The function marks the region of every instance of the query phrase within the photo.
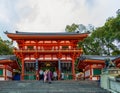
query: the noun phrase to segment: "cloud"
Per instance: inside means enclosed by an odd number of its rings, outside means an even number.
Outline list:
[[[70,25],[73,23],[88,25],[86,24],[92,24],[95,26],[102,26],[108,17],[113,16],[115,16],[115,12],[120,8],[119,5],[120,1],[116,0],[93,0],[0,0],[0,25],[4,26],[4,28],[0,29],[5,31],[8,30],[12,32],[16,31],[14,30],[25,31],[30,31],[49,32],[64,32],[65,30],[66,25]]]
[[[49,1],[51,0],[37,0],[36,3],[32,4],[32,2],[35,0],[31,0],[32,8],[31,14],[28,16],[27,17],[25,20],[21,20],[21,23],[24,23],[21,25],[22,24],[18,24],[19,26],[19,28],[21,28],[25,30],[33,30],[40,31],[38,30],[45,31],[62,31],[62,30],[64,31],[66,24],[67,26],[66,22],[68,22],[70,17],[71,17],[72,12],[71,14],[70,14],[72,6],[72,4],[67,1],[69,0],[64,1],[66,0],[59,0],[61,1],[53,0]],[[28,29],[29,25],[31,28],[32,29]],[[71,15],[68,15],[69,14]]]
[[[84,0],[87,7],[91,8],[97,5],[96,1],[97,2],[98,1],[94,0]]]
[[[55,0],[36,0],[36,2],[33,1],[35,0],[31,0],[30,2],[32,6],[31,13],[28,17],[23,20],[22,19],[20,23],[22,23],[23,24],[18,24],[18,28],[22,30],[29,31],[47,31],[45,32],[52,31],[50,32],[57,31],[55,32],[60,31],[64,31],[64,30],[66,26],[66,25],[74,23],[81,23],[83,20],[83,23],[86,23],[86,21],[84,20],[88,19],[89,11],[87,7],[85,5],[85,0]]]

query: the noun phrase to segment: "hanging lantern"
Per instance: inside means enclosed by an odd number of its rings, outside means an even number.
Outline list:
[[[51,66],[50,62],[48,62],[47,61],[46,66]]]

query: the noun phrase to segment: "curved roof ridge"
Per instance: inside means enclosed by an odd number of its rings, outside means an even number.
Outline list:
[[[115,60],[116,58],[118,58],[118,56],[82,55],[81,57],[83,57],[84,59],[92,59],[92,60],[105,60],[106,58],[110,58],[111,60]],[[120,57],[120,56],[119,57]]]
[[[17,34],[22,35],[22,34],[31,35],[71,35],[84,34],[90,34],[88,33],[84,33],[70,32],[33,32],[35,31],[31,32],[25,32],[15,31],[15,33],[12,33],[7,31],[3,33],[8,34],[9,33],[13,34]]]
[[[17,59],[15,55],[0,55],[0,60],[6,60],[4,59],[12,60],[16,60]]]

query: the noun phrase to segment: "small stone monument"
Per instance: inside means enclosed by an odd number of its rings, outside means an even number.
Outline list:
[[[116,67],[115,63],[111,60],[109,59],[111,58],[106,58],[105,61],[105,66],[102,72],[103,73],[109,73],[109,70],[112,69],[116,69]]]
[[[100,86],[105,89],[109,89],[109,78],[114,78],[114,80],[116,76],[120,74],[120,69],[116,67],[115,61],[114,63],[111,59],[110,61],[110,58],[106,58],[105,61],[105,66],[102,71],[102,73],[100,77]]]

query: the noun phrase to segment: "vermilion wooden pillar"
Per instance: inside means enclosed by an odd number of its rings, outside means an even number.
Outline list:
[[[72,74],[74,81],[76,79],[75,74],[75,68],[74,63],[75,61],[73,57],[72,62]]]
[[[90,80],[92,80],[92,65],[89,65],[90,73]]]
[[[4,68],[5,70],[5,80],[7,80],[7,66],[6,64]]]
[[[55,66],[55,70],[57,74],[57,81],[58,79],[58,66]]]
[[[60,58],[58,58],[58,80],[60,80],[61,76],[60,78],[61,74],[61,65]]]
[[[24,80],[24,58],[22,58],[22,71],[21,76],[21,80]]]
[[[36,58],[36,69],[35,67],[36,71],[36,80],[39,80],[39,76],[38,67],[38,58]]]
[[[84,76],[83,78],[85,81],[85,69],[84,67],[83,72]]]

